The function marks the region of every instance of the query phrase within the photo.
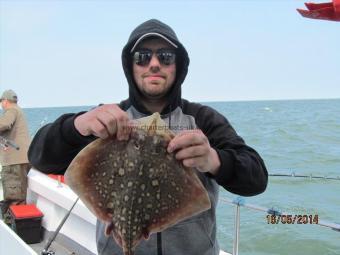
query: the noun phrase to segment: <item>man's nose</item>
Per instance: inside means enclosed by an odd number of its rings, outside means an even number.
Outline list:
[[[149,66],[152,67],[158,66],[159,68],[160,64],[160,63],[156,55],[157,54],[152,54],[151,60],[150,61]]]

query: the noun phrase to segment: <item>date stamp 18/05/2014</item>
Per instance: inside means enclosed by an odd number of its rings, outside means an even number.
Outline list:
[[[278,223],[285,224],[318,224],[319,220],[319,218],[318,214],[313,215],[313,214],[308,215],[306,214],[302,215],[294,214],[296,215],[283,214],[279,215],[275,215],[267,214],[266,218],[268,224],[280,224]]]

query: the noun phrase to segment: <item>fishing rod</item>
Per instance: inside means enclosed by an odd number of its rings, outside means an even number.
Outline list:
[[[283,174],[279,173],[275,174],[269,174],[269,176],[278,177],[292,177],[303,178],[316,179],[333,180],[340,180],[340,176],[334,177],[322,176],[318,175],[314,175],[310,174],[311,175],[305,175],[295,174],[295,172],[290,173],[292,174]]]
[[[50,251],[49,249],[52,243],[55,239],[56,237],[59,233],[62,227],[65,223],[79,199],[79,197],[77,197],[77,198],[73,204],[72,206],[64,217],[62,221],[60,223],[56,230],[52,236],[48,241],[43,250],[41,253],[41,255],[55,255],[55,253],[54,251]]]
[[[12,141],[7,139],[4,137],[0,135],[0,146],[4,148],[5,149],[9,147],[11,147],[17,150],[21,149],[20,148],[17,144]]]

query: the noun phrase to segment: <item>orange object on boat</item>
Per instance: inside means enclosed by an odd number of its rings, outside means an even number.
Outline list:
[[[25,204],[21,205],[12,205],[10,206],[10,210],[11,214],[16,218],[14,219],[23,219],[32,218],[43,217],[43,213],[33,204]]]
[[[56,180],[62,182],[60,183],[65,183],[64,175],[49,174],[48,175],[49,177]]]
[[[305,7],[306,6],[308,10],[298,9],[296,10],[304,17],[315,19],[329,20],[334,21],[340,21],[340,0],[333,0],[332,2],[324,3],[305,3]]]

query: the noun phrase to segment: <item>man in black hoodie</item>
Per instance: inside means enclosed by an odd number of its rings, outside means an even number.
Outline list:
[[[33,166],[44,173],[64,173],[71,161],[83,147],[98,137],[105,138],[111,136],[119,140],[129,140],[129,120],[144,117],[156,112],[160,112],[162,118],[177,135],[169,144],[167,148],[169,152],[175,152],[176,158],[182,161],[185,166],[194,167],[199,177],[207,191],[211,202],[211,209],[179,223],[161,232],[150,236],[149,240],[143,240],[136,248],[135,255],[215,255],[219,254],[219,247],[216,237],[216,209],[218,198],[219,185],[231,192],[245,196],[257,195],[265,190],[267,183],[267,171],[262,159],[255,150],[246,145],[242,138],[238,136],[225,117],[209,107],[189,102],[181,97],[181,86],[187,74],[189,62],[188,53],[177,37],[174,31],[167,25],[153,18],[141,24],[132,32],[122,52],[122,64],[129,86],[129,98],[118,104],[102,105],[92,110],[75,114],[65,114],[52,123],[45,126],[39,130],[32,143],[29,152],[29,159]],[[104,255],[122,255],[122,250],[115,242],[113,238],[104,236],[105,226],[103,222],[97,221],[97,245],[98,253]]]

